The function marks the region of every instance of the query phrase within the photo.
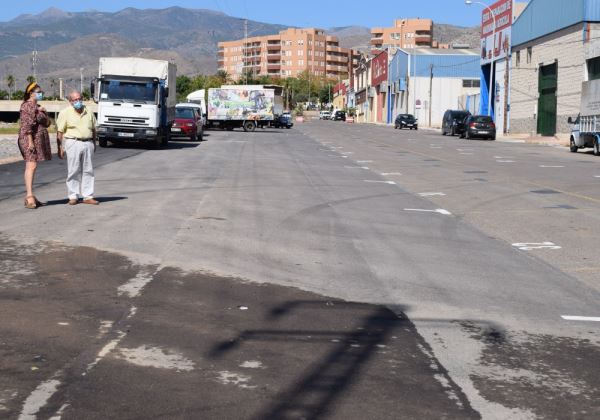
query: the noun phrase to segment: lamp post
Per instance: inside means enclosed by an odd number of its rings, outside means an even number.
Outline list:
[[[492,104],[492,89],[493,73],[495,54],[495,45],[496,23],[496,16],[493,10],[487,5],[479,1],[469,0],[465,0],[465,5],[469,6],[476,3],[482,6],[489,11],[492,17],[493,25],[493,37],[492,52],[492,56],[490,64],[489,82],[488,103],[488,116],[492,116],[492,112],[491,108]]]

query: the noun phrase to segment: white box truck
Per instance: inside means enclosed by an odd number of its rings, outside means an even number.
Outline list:
[[[168,61],[131,57],[100,57],[98,78],[93,81],[90,88],[92,95],[98,103],[98,119],[97,132],[100,147],[106,147],[109,141],[114,143],[130,141],[140,142],[157,147],[166,145],[170,137],[170,128],[175,117],[176,93],[176,65]]]
[[[594,155],[600,156],[600,80],[591,80],[582,82],[582,89],[580,113],[574,121],[570,116],[567,121],[571,124],[570,147],[570,152],[576,152],[581,148],[593,148]]]
[[[276,89],[265,87],[261,85],[227,85],[220,88],[212,88],[208,90],[207,111],[207,126],[212,127],[217,127],[229,130],[236,128],[242,128],[246,131],[253,131],[258,127],[270,126],[283,111],[283,101],[281,95],[276,93]]]

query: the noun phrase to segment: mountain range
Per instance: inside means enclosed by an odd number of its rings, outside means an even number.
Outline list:
[[[32,75],[32,52],[37,50],[36,71],[39,81],[45,86],[54,85],[56,79],[63,78],[68,87],[74,88],[80,85],[80,71],[87,82],[96,75],[99,56],[140,56],[173,60],[178,65],[178,74],[214,73],[217,69],[216,56],[218,41],[244,38],[244,19],[227,15],[221,12],[205,9],[189,9],[178,7],[170,7],[165,9],[144,9],[128,8],[112,13],[93,10],[73,13],[54,8],[50,8],[38,15],[21,15],[8,22],[0,22],[0,87],[6,89],[6,75],[11,74],[15,77],[17,89],[24,85],[27,76]],[[370,28],[359,26],[328,28],[327,33],[338,37],[342,46],[350,48],[368,48],[370,37]],[[442,37],[441,42],[458,42],[478,45],[478,28],[462,28],[449,25],[436,25],[434,30]],[[287,26],[248,20],[248,33],[252,36],[278,33]]]

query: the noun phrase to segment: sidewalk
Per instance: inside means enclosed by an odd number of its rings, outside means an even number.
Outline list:
[[[17,145],[18,134],[0,134],[0,165],[3,164],[11,163],[22,160],[20,152]],[[56,144],[56,135],[51,133],[50,138],[51,148],[53,156],[57,153]]]

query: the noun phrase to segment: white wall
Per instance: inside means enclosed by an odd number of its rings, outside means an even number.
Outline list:
[[[431,126],[440,128],[444,112],[449,109],[461,109],[460,104],[460,97],[469,94],[474,94],[479,92],[479,88],[463,88],[463,78],[434,78],[432,82]],[[414,113],[415,117],[419,119],[419,125],[425,127],[430,125],[429,118],[429,95],[430,79],[427,77],[417,77],[410,80],[411,102],[409,105],[409,112]],[[415,109],[414,104],[415,99],[420,99],[422,103],[421,109]]]

